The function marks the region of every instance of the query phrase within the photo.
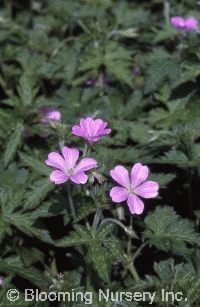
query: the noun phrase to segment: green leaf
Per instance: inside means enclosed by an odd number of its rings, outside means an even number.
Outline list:
[[[0,271],[8,275],[12,272],[13,273],[23,278],[28,280],[35,285],[40,288],[43,288],[45,285],[45,277],[43,273],[42,273],[37,269],[33,267],[33,266],[29,268],[25,268],[19,256],[11,256],[11,257],[4,259],[0,259]]]
[[[102,248],[101,242],[93,242],[88,251],[88,261],[91,262],[94,268],[98,273],[102,280],[108,282],[109,280],[109,273],[108,254],[107,250],[103,247]]]
[[[36,237],[42,241],[47,243],[52,244],[54,243],[50,236],[49,231],[45,229],[42,229],[37,227],[33,227],[33,223],[34,223],[37,217],[35,217],[34,212],[30,213],[23,214],[23,213],[19,211],[17,212],[6,212],[3,216],[4,220],[10,224],[14,226],[27,235],[31,237]]]
[[[27,155],[21,152],[20,151],[19,155],[22,162],[24,164],[28,166],[34,170],[38,173],[45,176],[49,176],[51,171],[45,164],[45,163],[37,159]]]
[[[73,246],[80,245],[89,245],[93,239],[93,238],[90,232],[83,226],[79,225],[75,225],[74,228],[75,230],[71,232],[70,233],[67,237],[64,237],[56,242],[56,246],[61,247]]]
[[[162,173],[155,174],[157,173],[151,173],[149,177],[149,180],[151,180],[155,181],[159,183],[160,188],[164,188],[172,181],[176,178],[176,175],[175,174],[167,173],[169,174]]]
[[[15,154],[21,142],[22,134],[22,133],[24,130],[24,128],[22,124],[20,123],[18,123],[15,128],[13,133],[11,134],[7,144],[6,147],[4,154],[4,165],[7,166],[10,161],[11,161]]]
[[[38,181],[31,187],[31,191],[27,192],[26,193],[26,198],[25,203],[23,207],[24,210],[29,209],[33,209],[35,208],[44,200],[48,193],[54,189],[54,184],[46,179],[42,179]]]
[[[35,88],[35,80],[33,76],[28,74],[24,74],[20,79],[18,90],[22,103],[23,106],[30,106],[32,103],[37,93],[38,89],[39,88]]]
[[[25,266],[25,267],[29,267],[33,265],[34,263],[39,262],[43,262],[44,260],[45,254],[44,256],[43,252],[36,248],[32,247],[27,248],[22,246],[20,249],[20,252],[21,258]]]
[[[78,209],[76,216],[76,218],[74,220],[75,223],[81,220],[86,217],[92,213],[96,212],[97,209],[93,206],[95,205],[91,203],[84,203],[86,204],[81,204],[81,205]],[[107,204],[100,204],[100,208],[103,209],[108,209],[109,207],[109,205]]]
[[[158,58],[147,70],[147,78],[145,87],[144,92],[145,90],[145,94],[149,94],[149,93],[154,91],[161,86],[164,82],[168,81],[172,84],[176,81],[179,76],[181,71],[180,66],[177,62],[177,61],[165,58],[166,59],[162,58],[160,59]]]
[[[12,234],[12,230],[10,226],[11,225],[7,225],[9,224],[5,222],[1,214],[0,219],[0,243],[2,242],[4,238],[8,235],[11,235]]]
[[[27,180],[28,176],[28,170],[24,169],[25,168],[19,169],[16,163],[14,162],[12,163],[10,163],[7,169],[0,172],[0,186],[14,189],[18,189],[20,187],[18,186],[23,186]],[[1,163],[0,166],[3,170],[3,166]]]
[[[173,208],[165,206],[166,207],[157,207],[155,211],[148,214],[144,221],[145,223],[145,230],[143,233],[143,238],[149,240],[150,245],[155,245],[159,249],[166,251],[170,251],[177,254],[187,254],[188,250],[186,243],[192,245],[196,245],[200,246],[200,239],[199,235],[195,231],[193,222],[187,219],[184,219],[177,215],[173,209]]]

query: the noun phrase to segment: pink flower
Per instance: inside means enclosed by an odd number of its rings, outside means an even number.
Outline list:
[[[41,121],[42,124],[47,124],[51,121],[60,121],[61,117],[61,115],[60,111],[59,111],[55,109],[50,109],[49,107],[45,106],[44,106],[40,108],[40,110],[44,116]]]
[[[56,184],[60,184],[70,180],[77,184],[84,184],[88,181],[88,177],[85,173],[85,171],[92,169],[97,167],[97,162],[95,159],[91,158],[83,158],[77,165],[77,161],[79,157],[79,150],[71,148],[64,146],[62,149],[62,155],[58,153],[54,152],[52,152],[48,155],[48,159],[45,162],[46,164],[55,168],[57,169],[53,171],[50,176],[50,180]]]
[[[85,139],[91,144],[96,142],[103,136],[108,135],[111,131],[111,129],[107,128],[106,129],[107,123],[105,122],[101,119],[94,119],[90,117],[86,117],[88,118],[82,119],[80,121],[80,125],[76,125],[72,127],[72,133],[77,136],[83,137]]]
[[[138,196],[145,198],[155,198],[158,194],[158,190],[159,186],[158,186],[157,182],[151,181],[146,181],[148,176],[149,170],[147,166],[144,166],[140,163],[136,163],[133,167],[129,176],[127,169],[119,165],[109,172],[111,176],[120,186],[113,187],[110,192],[111,197],[113,202],[119,203],[124,201],[128,201],[127,202],[129,209],[132,214],[141,214],[144,209],[144,204],[142,200]]]
[[[174,16],[171,18],[171,22],[174,27],[179,30],[185,32],[195,30],[198,28],[198,20],[194,17],[189,17],[184,19],[183,17],[179,16]]]
[[[3,286],[5,280],[4,279],[1,275],[0,277],[0,286]]]

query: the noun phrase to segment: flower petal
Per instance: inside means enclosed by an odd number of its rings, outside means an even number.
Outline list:
[[[46,114],[46,118],[48,118],[50,120],[56,121],[60,121],[61,117],[61,113],[58,111],[54,110],[52,111],[51,111]]]
[[[59,170],[56,170],[52,172],[50,176],[50,180],[56,184],[60,184],[66,182],[69,178],[64,172]]]
[[[178,28],[184,28],[185,26],[185,21],[183,17],[179,16],[174,16],[171,18],[171,22],[173,25],[174,26]]]
[[[104,121],[100,119],[96,119],[95,122],[95,134],[101,136],[103,136],[108,134],[112,131],[111,130],[110,128],[106,128],[107,124],[107,122],[102,122]]]
[[[91,133],[92,130],[93,132],[93,126],[94,122],[93,124],[94,120],[90,117],[86,117],[88,118],[82,119],[80,121],[80,126],[81,128],[84,132],[86,139]]]
[[[101,136],[107,135],[110,134],[111,130],[110,128],[106,128],[108,129],[103,129],[105,130],[101,131]]]
[[[185,26],[187,30],[195,30],[198,26],[198,20],[194,17],[189,17],[185,19]]]
[[[80,172],[75,174],[74,174],[70,176],[70,178],[74,183],[79,184],[85,184],[87,182],[88,178],[88,177],[84,172]]]
[[[85,134],[81,127],[77,125],[76,125],[72,127],[72,134],[82,137],[85,137]]]
[[[144,182],[140,185],[134,190],[134,193],[142,197],[147,198],[152,198],[157,196],[158,195],[158,191],[159,187],[158,183],[154,181],[148,181]]]
[[[99,165],[97,165],[97,161],[95,159],[91,158],[83,158],[77,165],[74,169],[73,174],[75,174],[89,170],[93,168],[95,168]]]
[[[74,169],[74,168],[79,156],[79,150],[72,148],[71,148],[64,146],[62,149],[62,153],[64,158],[66,162],[66,165],[68,170],[70,169]]]
[[[117,166],[112,170],[110,172],[111,177],[118,183],[122,186],[128,189],[130,188],[130,181],[128,172],[126,168],[122,166],[119,165]]]
[[[131,171],[131,184],[133,188],[136,187],[143,182],[148,178],[149,170],[147,166],[144,166],[140,163],[136,163],[133,167]]]
[[[110,197],[111,197],[113,202],[119,203],[124,201],[126,200],[128,196],[128,192],[125,188],[119,187],[113,187],[110,191]]]
[[[142,213],[144,209],[144,204],[142,200],[140,198],[133,194],[130,194],[128,197],[127,202],[129,209],[132,214],[138,214],[138,215]]]
[[[51,152],[50,154],[49,152],[48,159],[44,162],[48,165],[56,168],[60,170],[64,170],[66,167],[66,163],[65,161],[61,155],[55,152]]]

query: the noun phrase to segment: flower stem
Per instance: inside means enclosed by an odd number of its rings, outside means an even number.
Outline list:
[[[142,244],[141,245],[136,251],[134,254],[134,256],[132,258],[133,264],[136,259],[140,254],[143,249],[149,242],[150,241],[147,241]]]
[[[188,186],[188,193],[189,209],[189,214],[190,218],[192,218],[193,212],[193,203],[192,188],[192,170],[189,169],[187,172]]]
[[[68,197],[69,203],[70,208],[73,219],[75,219],[76,215],[75,216],[75,211],[73,202],[71,188],[70,183],[68,183],[67,186]]]
[[[126,226],[119,221],[112,218],[107,218],[103,220],[100,225],[98,229],[101,229],[103,225],[104,224],[110,222],[110,223],[114,223],[121,227],[129,236],[133,238],[137,238],[138,240],[138,237],[135,232],[134,232],[132,228]]]
[[[103,217],[103,216],[101,208],[99,206],[98,202],[96,200],[92,189],[90,189],[90,193],[95,205],[96,209],[96,211],[93,222],[92,227],[96,230],[101,219],[102,221]]]
[[[132,257],[132,239],[131,235],[128,239],[127,246],[127,255],[128,263],[127,267],[133,277],[136,282],[139,282],[140,280],[140,278],[135,267]],[[130,221],[129,228],[132,229],[133,227],[133,216],[130,217]]]
[[[12,21],[13,18],[13,11],[12,13],[13,9],[13,5],[12,0],[7,0],[6,2],[7,6],[7,10],[8,16]]]
[[[140,282],[141,279],[140,278],[135,267],[133,263],[131,262],[132,263],[128,264],[127,268],[128,268],[131,274],[136,282]]]
[[[88,145],[86,141],[85,143],[84,152],[83,153],[83,157],[85,157],[87,153],[88,147]]]
[[[164,13],[165,23],[168,24],[170,23],[170,3],[166,0],[164,2]]]

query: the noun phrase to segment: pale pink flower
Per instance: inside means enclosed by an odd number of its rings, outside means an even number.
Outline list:
[[[0,278],[0,286],[4,286],[3,285],[5,281],[3,277],[1,275]]]
[[[198,27],[198,20],[194,17],[182,18],[184,17],[178,16],[173,16],[171,19],[171,24],[177,29],[183,32],[192,31],[197,29]]]
[[[61,115],[60,111],[56,110],[57,109],[52,109],[46,106],[44,106],[40,108],[41,113],[42,111],[43,117],[41,121],[42,124],[47,124],[51,121],[60,121],[61,119]]]
[[[90,117],[88,117],[84,119],[83,118],[80,120],[80,124],[72,127],[72,133],[77,136],[83,137],[85,139],[91,144],[96,142],[103,136],[108,135],[111,131],[111,129],[110,128],[106,128],[107,126],[107,122],[105,122],[101,119],[94,119]]]
[[[132,214],[141,214],[144,209],[144,204],[140,197],[147,198],[153,198],[157,196],[159,187],[157,182],[151,181],[147,181],[149,170],[147,166],[144,166],[140,163],[136,163],[133,167],[130,176],[126,168],[120,165],[116,166],[113,170],[109,171],[111,176],[120,186],[113,187],[110,192],[111,197],[113,202],[120,203],[124,201],[128,201],[127,202],[129,209]]]
[[[53,152],[49,153],[48,158],[45,162],[46,164],[55,168],[56,170],[53,171],[50,176],[50,180],[56,184],[60,184],[65,182],[69,180],[69,179],[73,182],[77,184],[84,184],[88,181],[88,176],[84,172],[97,167],[97,162],[95,159],[91,158],[83,158],[78,164],[77,161],[79,157],[79,150],[72,148],[71,148],[64,146],[62,149],[62,155],[56,152]]]

